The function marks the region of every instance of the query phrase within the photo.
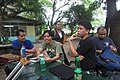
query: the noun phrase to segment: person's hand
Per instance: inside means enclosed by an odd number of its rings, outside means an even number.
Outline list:
[[[52,59],[49,57],[47,56],[44,58],[47,63],[50,62],[52,62]]]
[[[112,51],[114,48],[111,44],[109,47]]]
[[[74,34],[73,35],[69,37],[68,41],[70,41],[78,38],[76,35],[76,33]]]
[[[103,50],[96,50],[96,53],[100,54]]]
[[[47,56],[44,51],[41,51],[37,56],[38,60],[41,53],[42,54],[43,54],[44,57]]]
[[[80,60],[83,60],[84,58],[84,56],[80,55],[79,54]]]
[[[109,46],[110,50],[117,52],[117,49],[113,46],[111,45]]]

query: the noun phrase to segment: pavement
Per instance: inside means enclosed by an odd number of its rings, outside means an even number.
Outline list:
[[[64,45],[64,49],[69,62],[74,60],[74,58],[70,52],[70,50],[68,42],[67,41]],[[5,72],[4,71],[5,66],[0,64],[0,80],[5,80],[6,76]],[[40,45],[41,45],[42,40],[38,41],[40,42],[34,43],[33,43],[37,50],[38,50]],[[78,42],[80,40],[74,40],[73,43],[76,48],[78,44]]]

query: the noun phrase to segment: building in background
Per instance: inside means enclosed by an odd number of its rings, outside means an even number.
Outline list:
[[[15,33],[17,29],[23,29],[26,33],[26,38],[32,41],[32,42],[36,42],[35,37],[35,26],[40,25],[44,24],[43,23],[43,21],[33,20],[19,16],[7,16],[7,18],[5,18],[2,20],[2,24],[4,27],[3,35],[6,37],[10,37],[8,38],[11,42],[12,41],[16,39]]]

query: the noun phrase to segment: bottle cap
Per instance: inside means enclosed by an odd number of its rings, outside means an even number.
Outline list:
[[[22,48],[22,53],[26,53],[26,49],[24,48]]]
[[[40,56],[40,59],[45,57],[42,55],[44,54],[40,54],[39,58]]]
[[[76,60],[79,61],[80,61],[80,57],[76,57]]]
[[[74,72],[80,74],[78,73],[82,73],[82,70],[79,68],[78,68],[74,70]]]

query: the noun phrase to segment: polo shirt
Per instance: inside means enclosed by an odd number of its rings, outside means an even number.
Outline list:
[[[106,43],[108,43],[108,44],[113,46],[116,47],[111,38],[107,37],[103,39],[101,39],[96,36],[94,38],[93,36],[94,43],[95,41],[96,50],[104,50],[106,46]]]
[[[12,43],[13,50],[14,49],[16,49],[20,50],[22,46],[21,42],[18,41],[18,38],[16,41],[15,39]],[[23,42],[23,46],[24,45],[26,49],[32,49],[34,47],[31,41],[30,40],[26,40]]]

